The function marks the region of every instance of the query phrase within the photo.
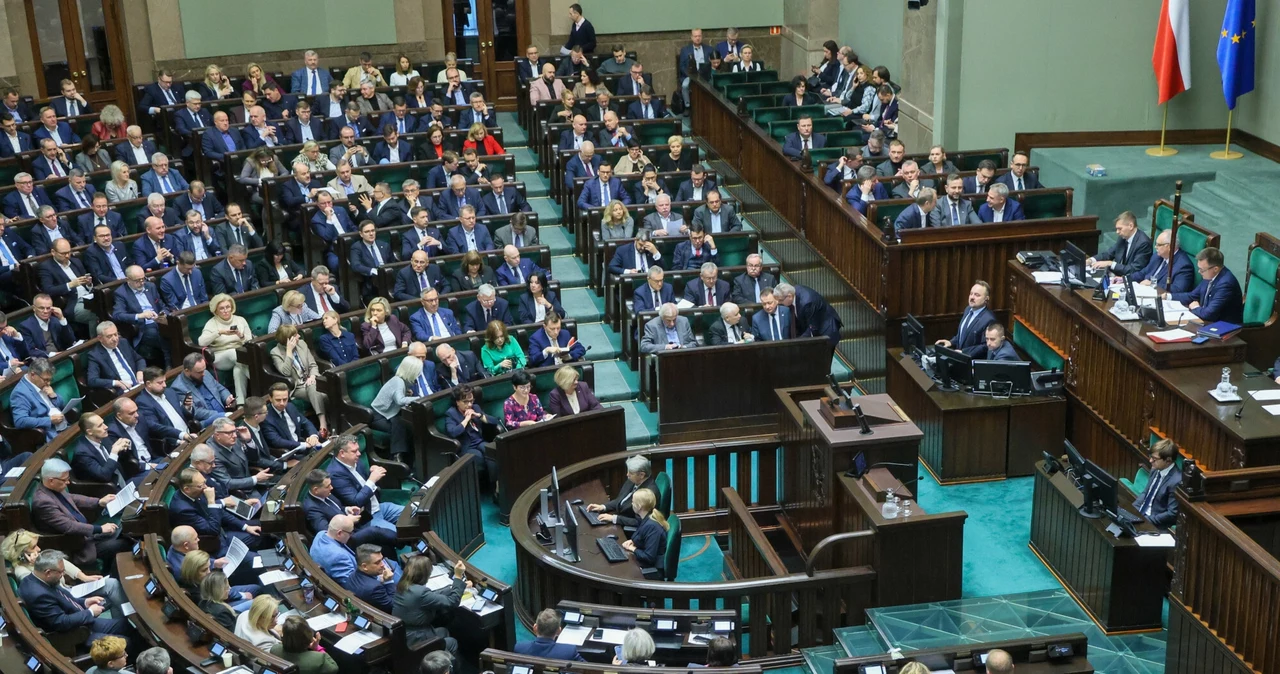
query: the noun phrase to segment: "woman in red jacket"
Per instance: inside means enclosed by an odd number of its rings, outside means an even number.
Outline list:
[[[467,139],[463,144],[463,150],[474,149],[481,155],[501,155],[506,153],[501,145],[489,134],[485,126],[481,123],[477,122],[470,127]]]

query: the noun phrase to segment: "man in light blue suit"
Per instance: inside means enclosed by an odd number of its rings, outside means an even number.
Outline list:
[[[225,415],[223,410],[235,407],[235,396],[223,386],[212,373],[208,371],[204,355],[194,351],[183,358],[183,372],[176,377],[169,388],[179,396],[192,395],[194,401],[200,404],[197,408],[197,417],[203,426],[207,427],[216,419]]]
[[[309,549],[311,557],[331,578],[341,583],[356,570],[356,556],[354,551],[349,545],[355,526],[357,518],[346,514],[339,514],[330,519],[326,530],[316,534]],[[393,581],[398,582],[402,571],[397,561],[386,559],[394,571]]]
[[[422,293],[421,303],[423,307],[410,316],[411,330],[415,340],[424,342],[460,334],[462,330],[450,309],[440,308],[440,300],[438,290],[431,288]]]
[[[304,54],[304,67],[297,69],[291,74],[290,87],[290,92],[301,97],[318,97],[328,93],[332,76],[326,69],[319,67],[319,61],[318,54],[312,50],[307,50]]]
[[[371,512],[371,525],[392,530],[396,530],[396,524],[403,509],[401,505],[378,499],[379,481],[386,476],[386,468],[375,465],[367,467],[360,463],[361,450],[355,436],[343,435],[335,439],[335,460],[327,467],[333,490],[332,495],[345,506],[356,506]]]
[[[752,316],[752,326],[758,339],[765,341],[776,341],[793,337],[791,308],[780,304],[772,289],[767,288],[760,291],[760,297],[763,310],[755,312]]]
[[[31,363],[27,372],[13,389],[10,400],[12,421],[15,427],[21,429],[42,429],[48,442],[68,427],[68,423],[61,411],[65,403],[52,388],[52,382],[55,375],[55,368],[45,358],[36,358]]]
[[[159,288],[162,302],[168,309],[174,311],[209,302],[209,296],[202,272],[196,265],[194,253],[185,250],[178,254],[176,267],[165,274],[161,279]]]
[[[140,197],[146,197],[153,193],[166,194],[188,191],[189,186],[186,180],[177,171],[170,171],[169,158],[162,153],[157,152],[151,158],[151,170],[142,175],[140,185]]]

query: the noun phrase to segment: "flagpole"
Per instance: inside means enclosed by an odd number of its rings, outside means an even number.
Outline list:
[[[1163,114],[1160,141],[1160,146],[1157,148],[1148,148],[1145,153],[1152,156],[1162,157],[1176,155],[1179,150],[1165,147],[1165,141],[1167,124],[1168,108],[1168,101],[1163,106]]]
[[[1228,121],[1226,132],[1226,141],[1224,150],[1213,152],[1210,154],[1211,158],[1225,160],[1234,160],[1243,157],[1242,153],[1230,150],[1230,139],[1232,128],[1232,124],[1233,110],[1229,110]]]

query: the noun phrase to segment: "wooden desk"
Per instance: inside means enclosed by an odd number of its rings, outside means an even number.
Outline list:
[[[1117,538],[1106,530],[1111,522],[1105,518],[1091,519],[1081,516],[1076,509],[1084,502],[1080,492],[1064,472],[1048,475],[1041,461],[1035,469],[1030,546],[1098,625],[1107,632],[1161,629],[1163,597],[1169,591],[1167,565],[1171,548],[1140,547],[1134,538]],[[1122,489],[1118,498],[1121,506],[1133,511],[1133,499]],[[1154,531],[1154,526],[1144,522],[1138,525],[1139,531]]]
[[[1066,399],[1061,396],[1023,396],[1000,399],[987,395],[941,391],[914,360],[898,347],[888,350],[887,391],[925,432],[920,447],[921,460],[940,484],[951,484],[1030,475],[1043,447],[1059,448],[1066,433]]]
[[[578,611],[583,614],[583,626],[623,629],[637,627],[653,633],[657,620],[672,620],[677,624],[675,633],[655,633],[655,661],[665,666],[684,667],[687,663],[704,661],[707,650],[706,644],[695,644],[690,640],[696,632],[709,632],[714,620],[733,622],[734,630],[725,634],[741,650],[741,629],[735,612],[726,610],[707,610],[693,611],[643,608],[637,609],[569,601],[562,601],[555,607],[563,614],[567,611]],[[590,662],[611,663],[614,654],[613,645],[588,638],[578,652]]]
[[[820,481],[848,470],[856,453],[864,453],[868,466],[883,462],[906,465],[891,465],[886,467],[903,483],[916,479],[918,472],[918,450],[924,432],[910,420],[900,423],[875,426],[871,435],[862,435],[858,429],[835,429],[823,418],[819,408],[821,402],[816,399],[793,401],[789,395],[779,391],[779,396],[788,395],[783,405],[783,426],[780,433],[785,444],[797,442],[818,453],[816,458],[798,463],[812,467],[813,478]],[[806,481],[794,483],[786,492],[794,498],[809,492],[825,503],[831,487]],[[895,403],[888,394],[876,394],[858,397],[857,401],[869,401]],[[808,480],[811,475],[805,474],[801,479]]]
[[[515,499],[536,481],[549,477],[552,467],[558,466],[561,470],[568,465],[608,452],[623,450],[626,446],[625,414],[621,407],[615,406],[568,416],[561,416],[549,421],[510,430],[497,436],[495,444],[500,476],[499,507],[503,515],[510,515]]]
[[[623,580],[644,580],[640,565],[635,559],[633,553],[628,553],[628,561],[615,563],[610,562],[606,559],[596,543],[597,538],[615,535],[620,543],[630,538],[620,525],[612,524],[603,524],[599,526],[593,526],[577,511],[578,522],[577,538],[580,561],[574,564],[580,568],[592,572],[614,577]],[[562,500],[566,502],[582,498],[583,504],[604,503],[609,497],[600,480],[592,480],[585,483],[562,491]],[[531,535],[536,535],[541,530],[536,520],[537,508],[528,521],[528,530]],[[547,547],[548,553],[553,554],[551,547]],[[554,531],[551,538],[554,542]]]
[[[1089,458],[1115,476],[1131,476],[1138,464],[1146,464],[1146,448],[1153,430],[1172,440],[1206,471],[1280,464],[1280,425],[1250,402],[1245,405],[1253,409],[1238,420],[1233,417],[1239,405],[1219,405],[1205,393],[1218,384],[1223,366],[1232,367],[1233,382],[1243,390],[1275,386],[1263,378],[1243,379],[1246,346],[1239,337],[1223,343],[1156,345],[1143,336],[1150,328],[1133,323],[1121,324],[1085,292],[1037,284],[1029,271],[1016,261],[1008,261],[1015,321],[1030,330],[1068,360],[1065,373],[1072,414],[1068,437],[1085,450]]]

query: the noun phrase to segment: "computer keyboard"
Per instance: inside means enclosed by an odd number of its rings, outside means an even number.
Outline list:
[[[628,557],[626,552],[616,539],[604,537],[596,538],[597,543],[605,557],[609,562],[614,563],[627,561]]]
[[[1118,517],[1128,522],[1136,524],[1144,521],[1143,517],[1120,507]]]
[[[598,516],[597,513],[589,510],[586,505],[580,505],[578,507],[585,520],[592,526],[599,526],[607,523],[601,521]]]

